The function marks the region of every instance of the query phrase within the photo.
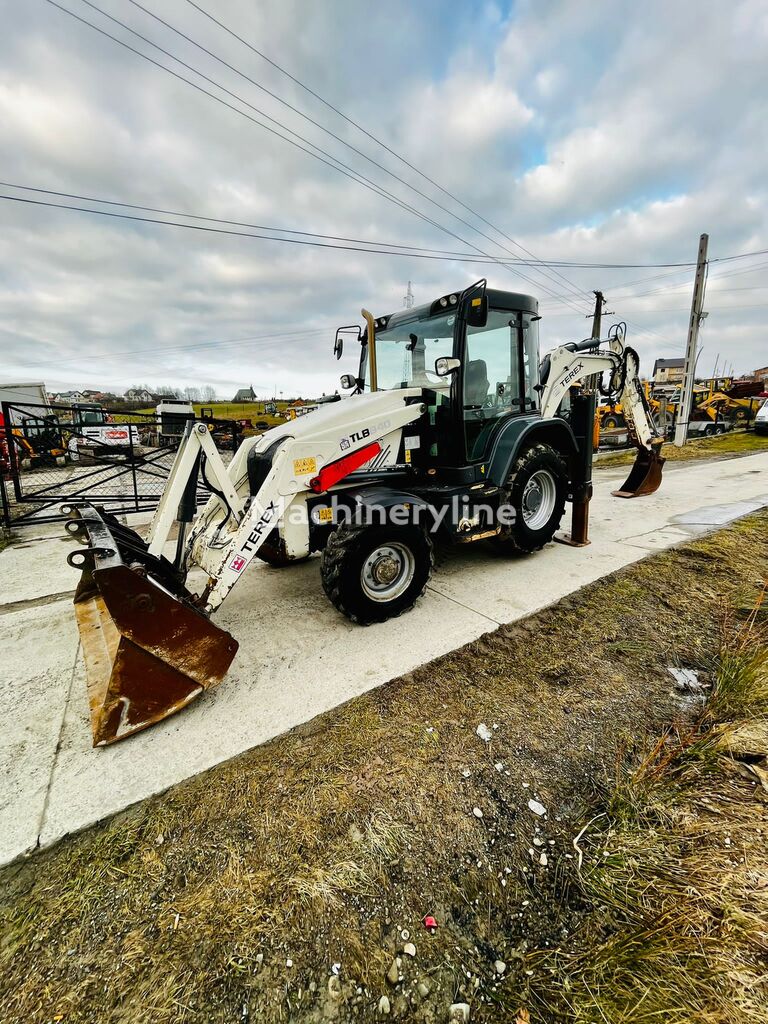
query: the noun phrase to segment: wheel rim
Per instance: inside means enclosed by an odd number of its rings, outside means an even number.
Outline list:
[[[522,515],[525,525],[532,530],[542,529],[547,523],[555,510],[557,491],[555,479],[549,471],[539,470],[531,476],[525,486],[522,498]]]
[[[365,595],[373,601],[382,602],[392,601],[403,594],[413,579],[415,571],[415,558],[409,548],[398,541],[381,545],[373,550],[364,561],[361,571],[361,584]]]

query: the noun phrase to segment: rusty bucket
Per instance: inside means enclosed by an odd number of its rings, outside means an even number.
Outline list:
[[[654,493],[659,488],[662,478],[662,470],[665,460],[661,455],[661,442],[649,448],[643,448],[639,449],[634,463],[627,478],[621,488],[611,493],[615,496],[625,498],[638,497]]]
[[[220,682],[228,670],[239,646],[231,635],[217,627],[186,598],[174,596],[167,587],[150,576],[135,547],[129,552],[119,550],[126,537],[116,538],[100,514],[91,508],[72,514],[80,529],[69,529],[75,535],[87,530],[89,546],[70,552],[68,564],[83,570],[74,600],[86,670],[88,697],[94,747],[115,743],[179,711],[208,688]],[[134,559],[129,566],[123,561],[122,553]]]

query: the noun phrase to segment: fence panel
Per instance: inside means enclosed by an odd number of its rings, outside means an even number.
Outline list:
[[[49,405],[3,403],[0,430],[0,482],[2,522],[8,527],[55,521],[63,518],[58,506],[68,501],[88,501],[103,506],[109,513],[120,514],[153,510],[157,506],[180,443],[187,420],[195,418],[184,413],[155,415],[99,407],[83,408]],[[236,421],[206,418],[206,422],[226,463],[230,460],[242,439],[242,430]],[[198,487],[198,504],[206,501],[209,493],[201,481]]]

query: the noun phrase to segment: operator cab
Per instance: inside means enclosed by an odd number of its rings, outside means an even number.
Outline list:
[[[358,378],[342,377],[342,385],[359,391],[421,389],[429,411],[430,424],[436,435],[431,451],[441,462],[472,463],[484,460],[504,420],[537,412],[539,352],[537,299],[527,295],[486,288],[484,280],[461,294],[452,293],[427,304],[368,321],[368,329],[360,336],[361,354]],[[341,354],[337,335],[337,357]]]

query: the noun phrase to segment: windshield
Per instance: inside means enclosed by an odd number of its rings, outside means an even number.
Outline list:
[[[411,387],[445,387],[449,382],[434,373],[435,358],[453,355],[453,336],[456,313],[452,312],[432,317],[415,318],[376,332],[375,338],[377,373],[377,386],[379,390],[393,390]]]

